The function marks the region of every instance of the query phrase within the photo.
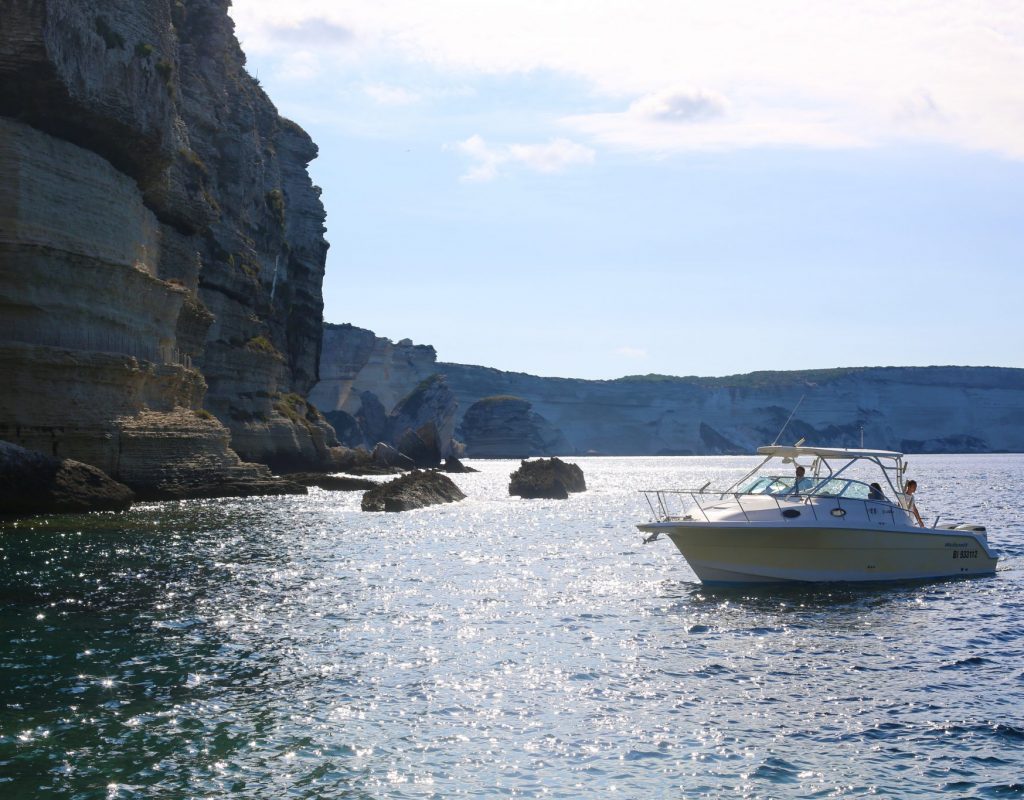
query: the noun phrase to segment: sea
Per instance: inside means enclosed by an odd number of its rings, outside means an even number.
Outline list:
[[[644,544],[634,525],[652,517],[640,489],[682,489],[735,480],[756,461],[741,457],[580,458],[589,490],[565,500],[520,500],[506,491],[514,460],[467,461],[481,471],[452,477],[469,497],[462,502],[398,514],[360,512],[360,494],[311,490],[308,496],[140,504],[128,513],[41,517],[0,523],[0,798],[680,798],[1024,798],[1024,532],[1020,499],[1024,454],[909,457],[925,520],[983,523],[1002,559],[994,577],[896,584],[712,589],[701,585],[669,540]]]

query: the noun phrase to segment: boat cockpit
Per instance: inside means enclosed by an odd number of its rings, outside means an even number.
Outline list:
[[[828,477],[822,479],[806,478],[798,480],[792,476],[759,476],[728,492],[730,494],[764,494],[776,496],[825,497],[890,502],[883,492],[862,481],[851,479]]]

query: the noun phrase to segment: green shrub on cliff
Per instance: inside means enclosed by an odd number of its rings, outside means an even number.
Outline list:
[[[261,335],[250,338],[245,344],[245,348],[251,351],[263,353],[274,356],[283,360],[283,357],[270,340],[265,336]]]
[[[101,16],[96,16],[94,21],[96,32],[103,40],[108,50],[113,49],[123,49],[125,45],[125,41],[122,35],[113,29],[105,17]]]
[[[276,188],[267,192],[265,196],[265,200],[267,207],[271,210],[278,225],[282,230],[285,226],[286,216],[286,209],[283,190]]]
[[[187,10],[184,4],[181,0],[177,0],[171,7],[172,23],[174,27],[179,28],[183,26],[187,20]]]
[[[295,424],[310,428],[311,424],[320,422],[323,418],[318,409],[296,393],[286,393],[279,395],[278,401],[273,405],[276,410]]]
[[[165,85],[169,90],[173,88],[172,82],[173,72],[173,66],[167,61],[161,60],[156,63],[155,68],[156,71],[163,81]]]
[[[656,374],[632,375],[616,379],[610,382],[683,383],[709,388],[725,388],[758,389],[805,385],[809,383],[825,383],[846,377],[863,371],[865,368],[833,368],[793,371],[762,371],[719,377],[675,376]]]
[[[260,273],[260,269],[258,265],[253,263],[247,259],[245,255],[241,253],[235,254],[228,254],[227,262],[232,269],[238,268],[244,273],[251,278],[257,278]]]
[[[510,395],[494,395],[477,400],[474,404],[482,407],[511,402],[519,402],[517,403],[527,402],[524,398]]]
[[[207,175],[209,171],[207,165],[197,153],[190,148],[181,148],[179,151],[179,155],[186,161],[198,169],[203,175]]]

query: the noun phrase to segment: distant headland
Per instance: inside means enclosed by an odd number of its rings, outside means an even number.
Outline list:
[[[629,376],[614,380],[548,378],[476,366],[439,362],[434,348],[404,339],[396,343],[354,326],[326,324],[319,379],[310,399],[335,425],[344,444],[356,445],[376,436],[372,424],[430,376],[442,376],[459,408],[449,424],[468,457],[550,455],[673,455],[750,454],[757,446],[772,442],[792,414],[784,433],[787,441],[802,438],[820,445],[857,447],[863,442],[870,447],[925,453],[1024,452],[1024,370],[986,367],[858,367],[786,372],[760,372],[724,377]],[[365,409],[380,406],[376,416]]]

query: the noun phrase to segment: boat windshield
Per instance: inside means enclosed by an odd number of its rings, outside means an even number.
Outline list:
[[[855,480],[839,478],[828,478],[820,479],[804,478],[800,480],[799,487],[794,487],[795,478],[788,476],[761,476],[750,481],[736,491],[741,494],[764,494],[775,495],[798,494],[802,496],[835,497],[864,500],[885,498],[872,497],[872,489],[868,484]]]
[[[743,494],[780,494],[785,493],[792,489],[794,479],[790,477],[761,476],[750,481],[745,485],[739,488],[737,492]]]

